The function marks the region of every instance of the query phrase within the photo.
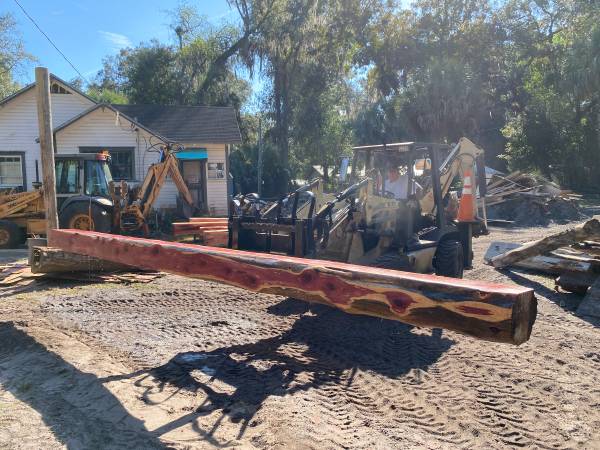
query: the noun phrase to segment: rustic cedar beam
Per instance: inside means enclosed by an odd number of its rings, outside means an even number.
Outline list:
[[[514,264],[519,261],[535,256],[544,254],[562,247],[569,246],[577,242],[588,240],[591,238],[600,236],[600,222],[596,219],[591,219],[584,223],[564,231],[548,236],[536,241],[529,242],[521,246],[517,249],[511,250],[501,255],[494,257],[491,261],[493,266],[497,268],[503,268]]]
[[[536,315],[537,303],[532,290],[527,288],[409,273],[327,261],[307,259],[129,237],[77,230],[52,230],[53,243],[65,251],[73,252],[134,266],[224,283],[257,292],[283,295],[336,307],[346,312],[402,321],[417,326],[446,328],[486,340],[519,344],[528,340]]]

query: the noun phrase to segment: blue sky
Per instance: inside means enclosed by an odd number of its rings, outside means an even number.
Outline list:
[[[121,47],[132,45],[155,38],[167,43],[172,37],[168,25],[170,21],[168,11],[172,10],[181,2],[177,0],[18,0],[43,30],[86,78],[93,77],[101,67],[102,58],[107,55],[116,53]],[[34,78],[34,65],[41,65],[49,68],[51,72],[68,81],[74,78],[78,75],[26,17],[13,0],[0,0],[0,13],[12,12],[16,20],[25,44],[26,50],[37,58],[38,62],[16,76],[18,81],[24,84],[31,82]],[[230,9],[225,0],[196,0],[189,3],[197,6],[202,14],[207,16],[212,23],[219,23],[224,20],[236,18],[236,13]]]

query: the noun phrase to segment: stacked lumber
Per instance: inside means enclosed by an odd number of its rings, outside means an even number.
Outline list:
[[[536,241],[520,244],[501,242],[493,242],[488,249],[484,257],[485,262],[499,268],[516,267],[550,274],[559,276],[555,279],[556,286],[570,292],[585,294],[590,286],[594,284],[600,276],[600,220],[592,219],[561,232],[550,235]]]
[[[552,220],[577,220],[580,216],[578,202],[581,196],[570,191],[561,189],[557,184],[537,175],[517,171],[505,176],[494,174],[488,184],[485,199],[489,219],[506,219],[521,222],[525,225],[545,224]]]
[[[215,218],[193,217],[187,222],[179,222],[173,223],[173,234],[176,240],[182,240],[191,237],[196,241],[205,245],[220,247],[226,247],[228,243],[228,218]]]

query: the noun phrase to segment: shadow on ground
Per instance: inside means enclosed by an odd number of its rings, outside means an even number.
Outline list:
[[[45,347],[11,322],[0,323],[0,382],[3,388],[38,412],[57,440],[68,448],[164,448],[159,440],[147,431],[142,421],[132,416],[119,401],[102,383],[95,375],[82,372]]]
[[[240,425],[238,439],[242,437],[248,426],[253,426],[252,419],[269,396],[284,396],[330,384],[351,386],[355,375],[359,370],[376,372],[386,377],[393,378],[412,373],[414,382],[420,383],[420,370],[425,370],[453,345],[454,341],[443,337],[440,329],[423,334],[415,333],[410,326],[397,322],[347,314],[319,305],[310,305],[296,300],[288,299],[268,309],[270,313],[278,315],[302,314],[288,331],[280,335],[245,344],[219,348],[209,352],[191,352],[179,353],[164,365],[146,371],[146,375],[159,382],[161,391],[168,388],[196,393],[202,391],[204,400],[193,412],[154,431],[160,435],[188,423],[212,445],[219,445],[215,437],[215,432],[226,417]],[[223,411],[220,417],[209,429],[201,430],[194,420],[199,416],[209,414],[217,410]],[[225,393],[214,388],[216,379],[233,388],[232,392]],[[147,392],[144,399],[148,403],[152,403],[153,388]],[[135,372],[128,377],[138,376],[144,372]]]
[[[555,290],[551,289],[544,285],[521,274],[513,269],[506,269],[501,271],[514,282],[519,285],[533,289],[536,293],[553,302],[567,311],[575,314],[577,309],[585,296],[577,294],[563,291],[559,292]],[[576,315],[580,318],[597,327],[600,327],[600,319],[589,316]]]

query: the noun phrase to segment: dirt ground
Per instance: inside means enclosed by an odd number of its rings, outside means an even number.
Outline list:
[[[0,448],[88,449],[95,448],[209,448],[220,447],[284,449],[499,448],[600,448],[600,323],[573,314],[581,297],[554,291],[552,278],[521,272],[498,272],[481,262],[491,240],[527,241],[565,226],[495,231],[475,242],[476,265],[465,277],[520,284],[534,288],[539,301],[539,315],[530,341],[520,347],[483,342],[451,332],[416,328],[399,323],[358,316],[271,295],[260,295],[212,283],[168,276],[143,285],[55,285],[36,292],[0,298]]]

